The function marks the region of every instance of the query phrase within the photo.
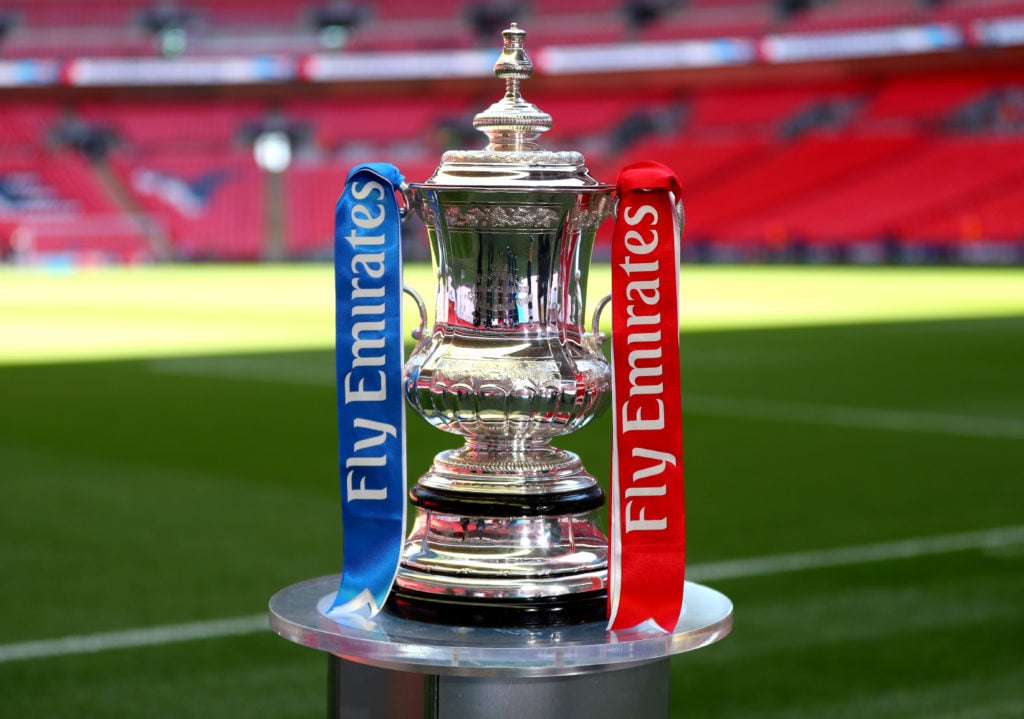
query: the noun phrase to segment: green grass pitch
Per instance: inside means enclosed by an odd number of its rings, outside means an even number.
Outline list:
[[[324,657],[267,632],[32,659],[4,659],[5,649],[24,642],[259,614],[272,593],[294,582],[340,570],[340,539],[334,418],[331,282],[327,267],[192,267],[58,273],[0,270],[0,717],[44,719],[51,717],[320,717],[325,704]],[[683,268],[683,385],[690,565],[928,538],[1024,525],[1024,274],[1021,270],[689,267]],[[735,632],[720,644],[673,659],[673,717],[762,719],[1008,719],[1024,716],[1024,539],[959,550],[707,580],[735,600]],[[580,453],[589,469],[606,480],[610,425],[607,416],[557,444]],[[409,413],[409,464],[412,478],[456,438],[433,430]],[[411,267],[408,278],[430,297],[430,269]],[[591,307],[606,285],[607,269],[597,267],[590,287]]]

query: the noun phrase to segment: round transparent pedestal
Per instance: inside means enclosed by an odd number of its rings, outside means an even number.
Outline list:
[[[463,628],[412,621],[384,612],[371,621],[341,624],[323,614],[337,592],[338,575],[309,580],[281,590],[270,599],[270,625],[275,632],[289,640],[329,654],[329,717],[370,716],[439,719],[586,716],[590,719],[631,715],[654,719],[668,716],[669,657],[714,643],[728,634],[732,624],[732,603],[721,592],[687,581],[685,588],[685,611],[679,626],[671,634],[642,627],[608,633],[603,622],[548,629]]]

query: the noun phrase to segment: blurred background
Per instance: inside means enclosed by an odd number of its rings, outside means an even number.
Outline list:
[[[267,627],[266,600],[284,586],[340,570],[331,250],[334,206],[349,167],[366,160],[396,163],[411,181],[427,180],[445,149],[483,147],[471,119],[504,93],[491,71],[506,23],[518,21],[537,71],[522,89],[554,122],[542,145],[584,152],[593,175],[610,183],[630,160],[661,159],[681,176],[687,213],[680,292],[689,577],[720,589],[736,602],[736,630],[721,644],[672,659],[672,716],[741,719],[1016,719],[1024,716],[1024,128],[1024,0],[180,0],[0,0],[0,718],[185,717],[306,718],[324,716],[324,656],[274,636]],[[589,471],[607,484],[611,422],[607,415],[555,444],[579,453]],[[439,450],[460,443],[410,413],[408,466],[413,482]],[[407,222],[405,279],[429,298],[433,279],[423,227]],[[609,223],[604,223],[591,273],[589,307],[608,289]]]
[[[680,173],[689,210],[684,257],[690,261],[909,262],[1019,263],[1024,233],[1024,3],[1011,0],[610,0],[573,1],[237,0],[28,0],[0,2],[0,259],[11,263],[317,259],[329,255],[332,217],[327,213],[346,168],[366,159],[393,161],[415,182],[428,178],[445,148],[482,146],[471,117],[500,96],[502,87],[490,74],[503,28],[514,18],[524,29],[537,74],[524,88],[526,96],[555,118],[545,146],[584,151],[595,177],[613,182],[618,167],[635,159],[659,158]],[[412,256],[425,257],[418,229],[410,229]]]

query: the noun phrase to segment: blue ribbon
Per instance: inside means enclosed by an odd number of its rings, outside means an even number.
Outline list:
[[[403,362],[401,220],[395,192],[404,179],[396,167],[381,162],[359,165],[350,171],[336,209],[334,250],[335,274],[337,411],[343,536],[343,569],[339,590],[329,612],[373,617],[381,609],[394,581],[404,540],[406,520],[405,412],[402,376]]]

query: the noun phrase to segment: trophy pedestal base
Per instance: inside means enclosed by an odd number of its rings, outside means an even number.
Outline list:
[[[499,599],[478,599],[413,591],[394,587],[386,607],[398,616],[410,620],[451,626],[521,628],[563,627],[602,621],[606,616],[607,594],[604,590],[557,597],[540,597],[532,599],[503,600]]]
[[[584,717],[588,719],[621,719],[625,717],[660,719],[669,717],[670,679],[670,660],[665,659],[617,671],[543,678],[467,677],[392,671],[360,664],[328,655],[328,719],[351,719],[357,717],[400,717],[404,719],[536,719]]]
[[[572,626],[535,628],[489,628],[446,625],[408,620],[386,609],[372,620],[346,619],[344,624],[325,615],[337,591],[338,575],[309,580],[280,591],[270,601],[270,628],[288,640],[328,653],[328,716],[344,719],[355,717],[400,717],[412,719],[521,719],[554,719],[584,715],[590,719],[620,719],[624,716],[665,719],[669,716],[669,657],[714,643],[730,633],[733,607],[729,599],[715,590],[687,581],[685,588],[685,611],[679,626],[671,634],[642,625],[626,630],[606,631],[604,621]]]

